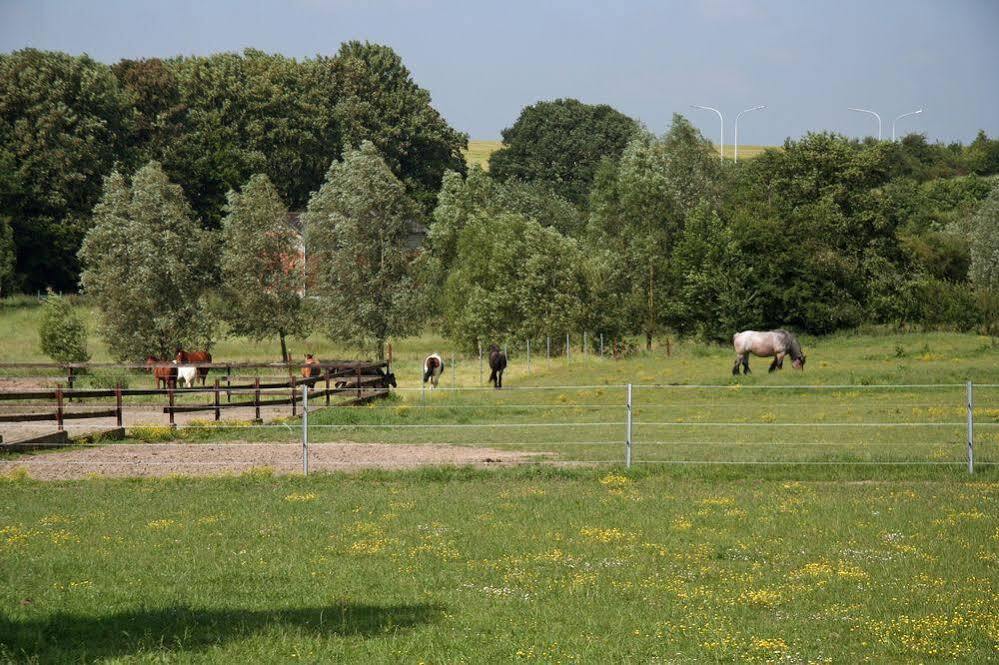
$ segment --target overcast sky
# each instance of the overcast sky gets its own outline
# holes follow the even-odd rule
[[[726,143],[730,143],[735,112],[763,103],[769,109],[744,116],[740,124],[740,144],[776,144],[810,130],[830,130],[857,137],[877,134],[875,118],[845,110],[852,105],[881,112],[887,139],[894,116],[923,106],[925,113],[899,121],[899,134],[918,130],[933,140],[971,140],[979,128],[999,136],[999,0],[878,0],[673,1],[585,0],[580,1],[342,0],[0,0],[0,52],[29,47],[87,54],[108,64],[122,58],[214,53],[252,47],[296,57],[335,53],[342,40],[358,39],[387,44],[400,53],[418,83],[431,91],[434,103],[452,125],[479,139],[497,138],[525,105],[544,99],[573,96],[589,103],[609,103],[661,134],[673,112],[685,113],[711,140],[718,140],[717,115],[689,108],[691,103],[719,107],[726,115]]]

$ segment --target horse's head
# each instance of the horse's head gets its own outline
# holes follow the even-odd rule
[[[158,360],[155,356],[151,355],[147,355],[145,363],[146,367],[152,368],[157,364]]]
[[[803,371],[806,359],[806,357],[803,353],[799,358],[794,359],[792,362],[792,366],[796,369],[802,370]]]
[[[182,349],[178,347],[175,352],[175,357],[174,361],[178,363],[182,362],[186,362],[188,360],[186,352]]]
[[[391,371],[385,375],[386,382],[392,387],[396,389],[397,384],[395,375]]]

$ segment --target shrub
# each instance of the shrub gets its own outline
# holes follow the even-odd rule
[[[128,371],[119,369],[104,370],[94,371],[89,378],[90,384],[93,389],[108,390],[113,389],[118,386],[122,388],[128,388],[130,383],[131,375]]]
[[[44,302],[39,332],[41,351],[57,362],[65,363],[72,362],[86,362],[90,357],[86,347],[87,337],[86,327],[82,319],[69,302],[61,296],[55,294],[50,291]]]

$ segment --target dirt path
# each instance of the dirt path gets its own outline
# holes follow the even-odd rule
[[[170,475],[203,476],[240,473],[259,467],[269,467],[278,473],[302,473],[302,450],[299,444],[231,443],[223,444],[193,444],[163,443],[159,444],[117,444],[83,447],[0,462],[0,474],[7,474],[20,467],[25,469],[32,478],[44,480],[79,479],[93,474],[109,477],[156,477]],[[325,443],[310,445],[309,471],[350,471],[368,468],[401,469],[440,465],[511,465],[549,458],[552,453],[533,453],[447,445],[429,445]]]

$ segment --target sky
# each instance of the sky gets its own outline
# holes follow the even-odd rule
[[[280,0],[0,0],[0,53],[30,47],[81,54],[109,63],[125,58],[201,55],[250,47],[298,58],[335,53],[342,41],[358,39],[385,44],[396,50],[448,122],[474,139],[498,139],[525,106],[541,100],[574,97],[588,103],[606,103],[635,118],[657,133],[665,132],[673,113],[684,113],[710,140],[718,141],[719,121],[715,113],[691,108],[692,104],[716,107],[725,115],[725,144],[731,144],[734,118],[741,109],[763,104],[768,108],[741,117],[739,143],[774,145],[811,131],[833,131],[854,137],[877,136],[876,118],[846,109],[859,106],[882,114],[884,138],[889,138],[894,117],[923,107],[924,113],[899,120],[897,133],[920,132],[932,140],[969,142],[981,128],[994,137],[999,130],[999,0],[839,0],[745,0],[571,1],[519,0]]]

